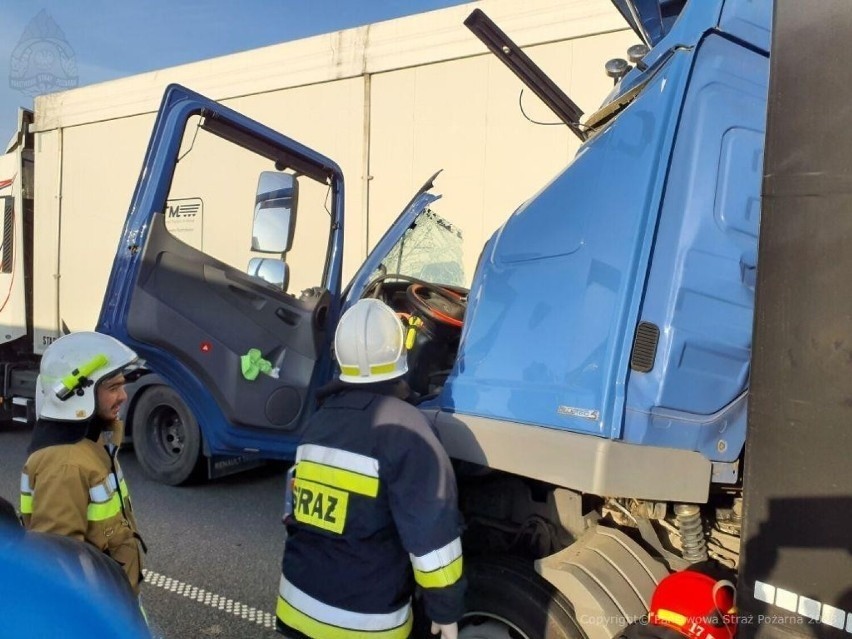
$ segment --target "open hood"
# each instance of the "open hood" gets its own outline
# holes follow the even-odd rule
[[[433,188],[434,181],[441,171],[439,170],[427,180],[425,184],[420,188],[379,241],[356,273],[343,295],[344,301],[342,311],[358,300],[369,282],[371,277],[377,270],[382,261],[405,233],[430,204],[442,196],[428,192]]]
[[[628,23],[648,47],[654,47],[669,31],[688,0],[611,0]]]

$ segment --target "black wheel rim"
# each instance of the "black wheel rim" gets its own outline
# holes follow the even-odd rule
[[[162,461],[173,463],[177,462],[183,455],[186,447],[186,427],[178,412],[170,405],[160,405],[153,410],[150,417],[150,427],[149,431],[154,453]]]

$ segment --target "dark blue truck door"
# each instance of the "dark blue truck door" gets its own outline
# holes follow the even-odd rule
[[[310,407],[310,390],[327,376],[328,326],[334,326],[339,305],[342,246],[342,175],[336,164],[291,140],[216,103],[174,85],[166,91],[114,264],[98,327],[128,344],[179,393],[202,427],[209,453],[259,452],[268,457],[288,456],[294,448],[296,431]],[[168,231],[164,211],[188,119],[199,115],[204,129],[259,156],[265,171],[283,167],[327,185],[331,195],[330,239],[321,286],[308,294],[294,297],[183,241]],[[243,372],[241,358],[254,349],[279,372],[277,378],[262,372],[252,379]]]

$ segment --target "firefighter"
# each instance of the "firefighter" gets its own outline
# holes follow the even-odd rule
[[[277,608],[277,629],[283,634],[298,639],[347,639],[351,638],[406,639],[413,629],[412,596],[419,585],[424,612],[431,622],[431,631],[446,639],[456,639],[463,610],[464,580],[456,483],[450,460],[432,428],[419,410],[402,399],[408,392],[402,377],[407,371],[403,326],[393,310],[377,299],[363,299],[351,307],[341,318],[334,339],[335,355],[342,374],[321,393],[321,405],[308,424],[296,454],[285,508],[286,540]]]
[[[58,534],[87,542],[117,562],[123,570],[135,594],[139,595],[139,585],[142,578],[139,536],[128,490],[116,456],[123,434],[123,425],[118,419],[119,408],[126,399],[124,371],[137,365],[137,357],[133,351],[111,337],[93,332],[78,332],[61,337],[48,347],[42,358],[36,385],[36,423],[21,479],[21,513],[25,526],[30,530]]]

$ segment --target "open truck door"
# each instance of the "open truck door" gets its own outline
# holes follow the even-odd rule
[[[128,417],[140,462],[157,480],[174,484],[187,480],[202,451],[208,455],[261,455],[266,458],[287,458],[294,453],[300,424],[309,410],[310,389],[328,379],[329,343],[340,307],[342,252],[343,175],[333,161],[209,99],[173,84],[165,93],[116,254],[97,328],[135,349],[163,381],[141,389],[133,399]],[[292,241],[297,205],[301,205],[302,224],[321,247],[315,273],[290,274],[285,263]],[[308,290],[300,295],[289,294],[284,287],[291,274]]]
[[[330,345],[345,295],[348,304],[358,299],[383,273],[395,280],[410,261],[405,238],[437,223],[428,206],[439,197],[428,192],[434,176],[418,191],[358,271],[344,294],[341,283],[343,244],[343,175],[335,163],[298,143],[185,88],[173,85],[166,91],[120,241],[97,329],[123,341],[145,359],[152,373],[140,379],[129,404],[127,417],[138,459],[149,475],[166,484],[180,484],[189,479],[205,456],[238,466],[236,457],[288,459],[293,456],[303,423],[314,407],[313,391],[330,379],[333,371]],[[305,251],[317,258],[311,273],[291,272],[287,256],[301,250],[299,265],[306,264]]]

